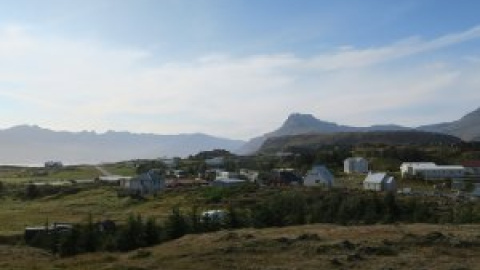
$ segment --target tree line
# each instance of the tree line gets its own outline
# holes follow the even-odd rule
[[[193,234],[209,232],[225,229],[233,229],[249,227],[262,228],[287,226],[318,223],[331,223],[345,225],[357,225],[381,223],[387,224],[396,222],[411,223],[480,223],[480,204],[469,203],[440,205],[435,201],[413,197],[398,199],[394,193],[379,194],[372,192],[350,192],[342,190],[332,190],[328,192],[312,192],[292,190],[277,193],[253,205],[242,206],[229,203],[223,211],[224,215],[215,217],[203,215],[198,206],[184,211],[175,206],[164,221],[160,223],[151,217],[145,219],[140,215],[131,215],[125,223],[115,228],[105,229],[93,222],[90,216],[88,223],[76,225],[70,230],[62,232],[53,231],[40,233],[26,243],[30,245],[47,249],[61,256],[69,256],[85,252],[108,251],[127,251],[158,244],[167,241],[179,238],[187,234]]]

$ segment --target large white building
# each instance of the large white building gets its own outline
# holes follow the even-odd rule
[[[314,166],[311,170],[307,172],[306,176],[304,177],[303,184],[305,186],[324,186],[329,187],[333,186],[334,181],[334,177],[331,173],[326,167],[322,165],[317,165],[319,166]]]
[[[395,179],[391,176],[389,176],[385,173],[381,172],[382,173],[369,173],[365,179],[363,183],[364,187],[365,190],[382,191],[396,191],[396,183]]]
[[[344,160],[344,172],[347,173],[367,173],[368,171],[368,162],[365,158],[359,157],[351,157]]]
[[[465,174],[465,169],[463,166],[455,165],[437,165],[432,162],[410,162],[406,163],[402,163],[400,167],[402,178],[409,177],[420,177],[426,180],[434,180],[449,179],[463,177]]]

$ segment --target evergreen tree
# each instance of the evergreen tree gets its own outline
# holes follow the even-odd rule
[[[34,199],[38,197],[40,193],[38,187],[36,185],[32,184],[28,184],[25,189],[25,198],[28,199]]]
[[[155,219],[153,217],[149,217],[151,218],[148,218],[144,227],[145,233],[144,231],[144,235],[145,237],[144,242],[147,246],[151,246],[159,243],[161,238],[161,234],[159,233],[161,232],[160,228],[156,223]]]
[[[385,194],[384,200],[384,204],[385,212],[384,221],[387,223],[391,223],[397,220],[399,215],[399,210],[396,201],[395,195],[393,192],[389,192]]]
[[[203,227],[201,222],[201,218],[198,212],[198,208],[197,206],[193,206],[189,215],[190,231],[193,233],[198,233],[203,232]]]
[[[188,224],[185,219],[183,215],[181,213],[178,207],[174,207],[171,213],[168,217],[165,224],[165,231],[168,239],[176,239],[181,237],[187,233],[188,231]]]
[[[79,247],[79,242],[81,235],[81,231],[78,225],[74,226],[73,226],[72,230],[62,237],[61,238],[59,244],[59,252],[60,256],[70,256],[75,255],[80,252]]]
[[[117,236],[117,245],[118,249],[122,251],[126,251],[145,246],[146,245],[145,240],[146,238],[144,229],[142,219],[140,215],[134,216],[135,215],[130,215],[125,226],[121,229]]]
[[[226,227],[229,228],[234,229],[242,227],[242,225],[243,225],[240,217],[239,214],[235,208],[232,203],[230,203],[228,208],[226,220]]]
[[[93,222],[93,218],[91,214],[89,214],[88,221],[87,225],[85,226],[83,231],[82,234],[82,247],[85,251],[86,252],[95,252],[99,247],[100,242],[99,241],[99,234],[98,230]]]

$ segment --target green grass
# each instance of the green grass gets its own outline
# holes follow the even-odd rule
[[[103,168],[112,174],[117,175],[130,176],[134,176],[136,175],[136,171],[134,167],[120,163],[116,164],[110,164],[102,165],[102,169]]]
[[[84,188],[76,194],[60,194],[32,200],[13,199],[10,195],[0,199],[0,235],[8,235],[23,232],[25,226],[43,225],[47,220],[50,222],[85,222],[90,214],[92,215],[94,220],[107,219],[115,220],[121,222],[125,221],[130,214],[135,214],[162,219],[168,215],[173,207],[178,205],[185,210],[190,209],[194,199],[197,193],[187,192],[177,192],[175,191],[163,193],[155,197],[148,197],[142,200],[134,199],[127,197],[118,197],[116,187],[108,186],[94,186]]]
[[[59,179],[67,180],[90,179],[94,179],[94,178],[99,176],[101,174],[94,167],[90,166],[73,166],[69,167],[66,167],[57,171],[50,172],[48,176],[44,177],[46,179],[61,180]]]
[[[335,178],[335,186],[338,187],[346,188],[351,189],[363,189],[363,182],[366,176],[367,175],[361,174],[349,174],[351,175],[342,174]]]
[[[44,182],[63,181],[76,180],[93,179],[99,176],[101,174],[92,166],[84,165],[86,166],[67,166],[63,168],[56,170],[45,170],[42,168],[23,168],[19,167],[15,168],[4,168],[0,169],[0,181],[6,183],[18,184],[32,182]],[[43,171],[48,173],[44,175],[38,175],[37,173]]]

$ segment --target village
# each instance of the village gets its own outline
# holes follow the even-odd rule
[[[227,169],[240,162],[238,160],[246,157],[237,157],[223,150],[215,150],[199,153],[198,157],[215,155],[212,157],[195,160],[202,165],[194,167],[198,171],[181,165],[193,159],[161,158],[154,160],[135,160],[117,163],[103,164],[93,166],[99,175],[91,179],[63,179],[47,181],[29,181],[23,184],[32,189],[43,188],[50,186],[63,187],[84,185],[98,187],[106,186],[115,189],[118,197],[129,197],[133,199],[154,198],[163,192],[201,190],[207,187],[222,189],[240,188],[244,186],[254,186],[258,189],[264,188],[281,190],[302,188],[322,190],[327,193],[331,190],[350,190],[364,192],[392,193],[403,197],[442,197],[448,200],[474,202],[480,198],[480,161],[466,161],[461,165],[438,165],[433,162],[403,162],[395,172],[371,171],[367,158],[359,157],[348,157],[338,166],[336,171],[332,171],[325,165],[315,164],[302,175],[297,168],[285,167],[273,168],[268,171],[261,171],[250,168]],[[73,224],[60,220],[54,220],[50,226],[38,224],[25,227],[25,239],[32,239],[36,233],[51,230],[70,230]],[[53,172],[65,170],[61,161],[47,161],[43,167],[32,170],[33,178]],[[224,205],[217,205],[216,208],[204,208],[201,217],[224,217],[227,213]],[[293,154],[277,153],[273,158],[280,160],[295,158]],[[124,175],[112,173],[108,170],[125,172]],[[115,223],[109,219],[107,222]]]
[[[177,162],[172,159],[158,159],[163,164],[166,170],[152,169],[137,176],[105,175],[98,177],[97,181],[118,185],[126,194],[149,195],[154,194],[168,188],[170,189],[191,186],[213,186],[226,188],[247,183],[263,186],[297,186],[331,188],[353,188],[382,192],[394,192],[407,195],[417,194],[430,195],[437,195],[441,193],[447,195],[467,197],[474,199],[480,196],[480,161],[466,161],[461,165],[438,165],[433,162],[403,162],[397,172],[370,171],[367,159],[360,157],[349,157],[343,161],[343,171],[333,173],[324,165],[315,165],[303,175],[294,168],[275,168],[268,172],[262,172],[255,170],[244,168],[234,171],[225,170],[225,160],[222,156],[204,160],[207,169],[194,175],[190,174],[186,170],[177,169]],[[432,188],[418,190],[407,185],[413,181],[425,183]],[[334,177],[336,173],[340,177]]]

